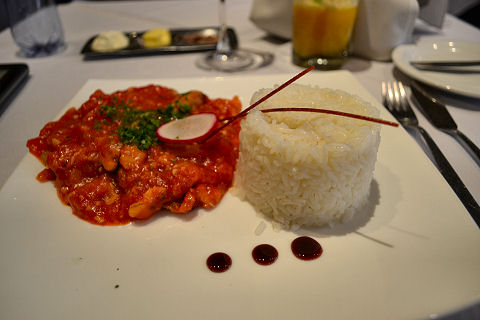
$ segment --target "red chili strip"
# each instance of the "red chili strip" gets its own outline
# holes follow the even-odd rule
[[[260,110],[264,113],[277,112],[295,111],[306,112],[312,112],[328,114],[349,117],[369,121],[378,123],[395,127],[398,127],[398,123],[392,122],[385,120],[366,116],[360,115],[344,112],[332,110],[325,109],[305,108],[302,107],[298,108],[275,108]]]
[[[275,94],[297,80],[304,75],[314,69],[314,66],[310,66],[310,67],[304,70],[272,91],[263,97],[235,116],[230,118],[227,122],[215,130],[209,135],[202,140],[205,141],[216,134],[221,130],[232,123],[234,121],[246,115],[249,111]]]

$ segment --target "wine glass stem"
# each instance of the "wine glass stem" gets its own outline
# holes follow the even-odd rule
[[[219,5],[219,30],[218,39],[216,47],[216,54],[219,55],[226,55],[228,56],[231,52],[232,51],[227,33],[226,14],[226,6],[225,1],[227,0],[220,0]]]

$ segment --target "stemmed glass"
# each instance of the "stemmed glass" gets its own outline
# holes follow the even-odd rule
[[[261,66],[270,63],[273,58],[270,54],[265,54],[249,50],[244,50],[233,47],[228,36],[226,20],[226,7],[225,0],[220,0],[219,5],[219,26],[218,39],[215,51],[199,58],[196,62],[197,66],[203,69],[210,70],[215,70],[227,72],[231,72],[243,70],[250,67]]]

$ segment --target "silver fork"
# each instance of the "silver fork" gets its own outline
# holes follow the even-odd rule
[[[392,82],[382,82],[382,92],[383,104],[400,123],[405,128],[415,130],[420,133],[432,155],[435,163],[440,172],[449,184],[463,204],[479,228],[480,226],[480,208],[479,206],[462,181],[436,144],[426,130],[423,129],[419,124],[416,116],[408,101],[404,87],[401,82],[394,81]]]

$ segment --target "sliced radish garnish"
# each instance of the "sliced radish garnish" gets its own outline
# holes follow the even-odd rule
[[[215,129],[217,122],[217,116],[212,113],[201,113],[188,116],[184,118],[171,121],[159,127],[156,132],[158,138],[162,141],[169,143],[185,144],[200,141],[211,133]]]

